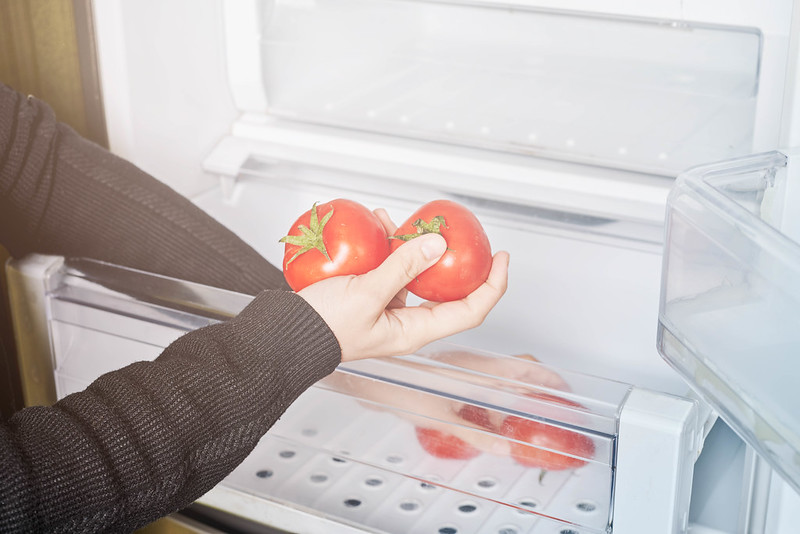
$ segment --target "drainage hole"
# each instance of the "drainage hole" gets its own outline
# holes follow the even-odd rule
[[[260,478],[268,478],[272,476],[274,474],[272,470],[267,469],[263,469],[256,472],[256,476]]]
[[[579,501],[575,506],[577,510],[588,513],[596,510],[596,504],[590,501]]]
[[[312,437],[316,436],[318,432],[316,429],[312,428],[306,428],[301,431],[301,435],[308,437]]]
[[[526,498],[519,501],[518,502],[519,505],[525,508],[532,510],[538,507],[538,502],[532,499]],[[518,509],[516,513],[523,515],[527,515],[527,512]]]
[[[576,530],[567,528],[569,529],[563,529],[559,531],[559,534],[580,534],[580,532]]]
[[[425,482],[421,482],[419,487],[425,490],[432,490],[436,489],[436,486],[432,484]]]
[[[284,450],[280,452],[279,453],[279,457],[287,459],[292,458],[296,455],[295,451],[289,450]]]
[[[314,483],[322,483],[327,481],[328,479],[328,475],[324,474],[312,474],[310,478],[310,480]]]
[[[386,461],[392,464],[398,464],[403,462],[403,457],[398,455],[391,455],[386,458]]]
[[[399,504],[399,508],[404,511],[408,511],[409,512],[418,510],[420,507],[420,503],[416,501],[403,501]]]
[[[519,534],[519,531],[517,527],[513,526],[505,526],[500,528],[497,532],[497,534]]]
[[[458,530],[454,527],[447,526],[439,528],[438,533],[439,534],[457,534]]]
[[[365,480],[364,482],[367,486],[372,487],[377,487],[382,485],[383,484],[383,480],[379,478],[375,477],[371,477],[366,479]]]
[[[475,504],[469,503],[465,503],[458,506],[458,510],[463,513],[471,513],[477,510],[477,506]]]
[[[362,504],[361,500],[352,498],[344,501],[343,503],[346,507],[350,508],[354,508],[359,506]]]
[[[346,463],[346,460],[342,458],[336,457],[331,457],[332,461],[336,463]]]
[[[495,487],[496,483],[497,482],[493,479],[489,478],[483,478],[485,479],[480,479],[477,483],[477,485],[481,488],[485,489],[489,489]]]

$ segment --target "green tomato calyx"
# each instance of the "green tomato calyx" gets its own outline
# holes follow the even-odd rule
[[[313,249],[319,250],[326,258],[328,261],[332,261],[326,249],[323,238],[323,231],[325,226],[333,214],[333,208],[319,220],[317,210],[317,201],[312,206],[310,217],[309,226],[301,225],[297,225],[302,235],[287,235],[280,239],[279,242],[285,243],[301,247],[286,263],[288,265],[295,259],[306,252]]]
[[[420,218],[413,222],[412,225],[417,229],[416,233],[400,235],[390,236],[389,239],[399,239],[404,241],[408,241],[419,236],[430,233],[435,233],[441,235],[441,227],[448,228],[448,227],[443,216],[439,215],[433,217],[429,223]]]

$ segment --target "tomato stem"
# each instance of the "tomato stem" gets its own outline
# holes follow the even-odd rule
[[[312,249],[318,250],[325,256],[328,261],[332,261],[326,249],[323,238],[323,231],[325,226],[333,214],[333,208],[319,220],[317,210],[317,201],[312,206],[310,217],[309,226],[301,225],[297,225],[302,235],[289,235],[285,236],[278,241],[301,247],[301,249],[297,252],[287,261],[287,265],[302,254]]]
[[[420,218],[413,222],[412,225],[417,229],[416,233],[400,235],[390,236],[389,239],[399,239],[404,241],[408,241],[419,236],[430,233],[435,233],[441,235],[441,227],[448,228],[448,227],[443,216],[439,215],[433,217],[429,223]]]

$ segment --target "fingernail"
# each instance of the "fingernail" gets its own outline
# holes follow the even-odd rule
[[[444,238],[438,237],[440,238],[428,237],[422,245],[422,251],[423,255],[428,261],[439,257],[444,254],[446,247],[446,243]]]

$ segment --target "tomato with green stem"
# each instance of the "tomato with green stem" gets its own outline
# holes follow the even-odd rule
[[[283,271],[286,281],[295,292],[315,282],[335,276],[363,274],[379,266],[389,256],[390,248],[385,228],[373,212],[361,204],[348,199],[337,199],[321,204],[315,203],[310,210],[301,215],[291,227],[287,235],[279,241],[284,243]]]
[[[486,281],[492,264],[492,255],[489,240],[479,220],[468,208],[455,202],[447,200],[435,200],[422,206],[400,226],[390,238],[393,251],[404,242],[428,233],[437,233],[443,236],[447,244],[447,249],[441,258],[432,266],[412,280],[406,287],[412,293],[423,299],[436,302],[445,302],[463,299]]]

